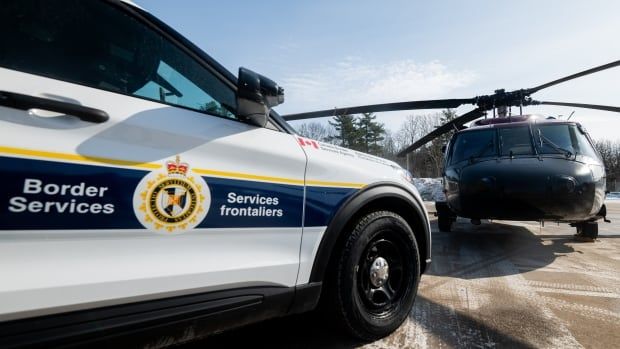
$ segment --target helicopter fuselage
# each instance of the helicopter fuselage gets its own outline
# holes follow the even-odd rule
[[[444,174],[444,191],[448,206],[458,216],[474,219],[487,219],[580,222],[596,220],[604,216],[603,208],[606,186],[605,169],[586,132],[575,122],[548,120],[541,121],[523,117],[525,121],[492,123],[476,126],[457,132],[452,138],[446,151],[446,162]]]

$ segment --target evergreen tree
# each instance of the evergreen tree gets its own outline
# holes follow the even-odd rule
[[[210,101],[210,102],[203,104],[200,106],[200,110],[202,110],[208,113],[216,115],[234,118],[234,114],[232,113],[224,107],[217,102],[215,101]]]
[[[455,110],[451,109],[444,109],[446,110],[442,110],[440,118],[440,124],[442,125],[447,123],[453,120],[457,117]],[[440,142],[442,145],[447,144],[450,139],[452,135],[451,131],[439,137]]]
[[[385,130],[384,125],[376,121],[376,116],[372,113],[363,113],[362,116],[357,119],[357,127],[360,134],[359,141],[360,142],[359,147],[361,151],[374,155],[378,155],[382,153],[381,141],[385,140]]]
[[[354,116],[347,114],[335,116],[329,123],[336,131],[334,135],[327,138],[327,142],[332,142],[344,147],[352,149],[357,149],[359,143],[360,133],[356,125]]]

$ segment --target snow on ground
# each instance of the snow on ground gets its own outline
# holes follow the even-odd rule
[[[413,181],[421,196],[424,201],[445,201],[445,196],[443,192],[442,179],[440,178],[414,178]]]
[[[607,200],[620,200],[620,192],[611,192],[607,194],[606,199]]]

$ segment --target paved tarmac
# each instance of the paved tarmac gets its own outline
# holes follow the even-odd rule
[[[507,347],[532,348],[620,348],[620,201],[607,203],[612,223],[599,223],[600,238],[594,243],[578,242],[573,239],[574,229],[565,224],[547,224],[543,227],[533,222],[484,222],[479,226],[473,226],[466,220],[458,220],[451,233],[439,233],[433,220],[433,262],[429,271],[422,277],[415,305],[407,321],[391,336],[372,343],[359,343],[330,328],[314,313],[278,319],[219,334],[183,347],[190,348],[222,347],[319,348],[482,348]],[[429,202],[428,211],[435,211]]]

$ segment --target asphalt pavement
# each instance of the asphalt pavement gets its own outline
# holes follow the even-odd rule
[[[608,203],[609,217],[613,223],[599,223],[600,238],[595,242],[580,242],[573,240],[574,229],[565,224],[547,224],[542,228],[539,223],[494,221],[475,226],[463,219],[458,220],[450,233],[440,233],[433,219],[433,263],[427,273],[422,277],[415,305],[407,321],[392,335],[373,343],[358,342],[331,328],[316,314],[307,314],[273,320],[216,335],[183,347],[188,348],[239,347],[300,348],[481,348],[508,347],[531,348],[620,348],[620,200]],[[435,209],[430,202],[427,207],[431,213]]]

